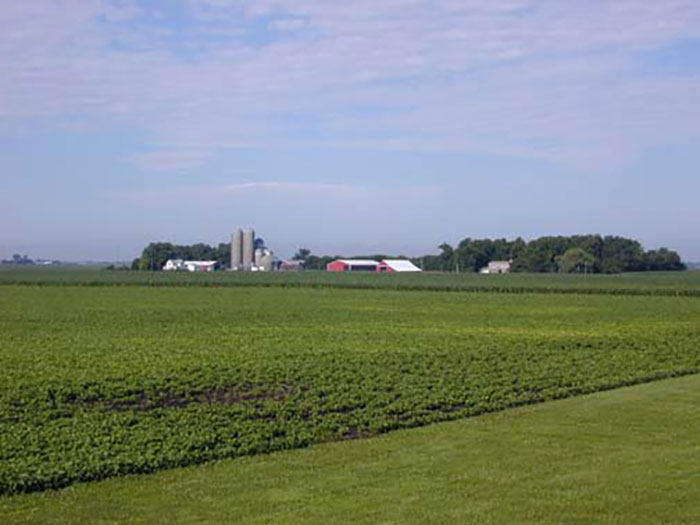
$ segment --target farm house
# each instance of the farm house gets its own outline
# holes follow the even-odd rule
[[[485,274],[497,274],[510,273],[512,261],[492,261],[488,263],[488,265],[480,270],[480,273]]]

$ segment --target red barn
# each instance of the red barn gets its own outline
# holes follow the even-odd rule
[[[379,266],[378,262],[373,260],[347,259],[338,259],[327,264],[326,270],[330,272],[359,272],[357,271],[366,272],[376,272]]]

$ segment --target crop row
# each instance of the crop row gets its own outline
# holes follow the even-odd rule
[[[111,272],[103,270],[57,269],[32,268],[28,269],[1,269],[0,274],[0,285],[75,286],[219,287],[249,287],[375,289],[383,290],[485,292],[514,294],[521,293],[609,295],[674,296],[700,297],[700,272],[677,272],[604,275],[536,274],[481,275],[471,273],[457,274],[426,273],[422,274],[348,274],[313,271],[297,273],[241,273],[219,272],[211,274],[200,274],[165,272]]]

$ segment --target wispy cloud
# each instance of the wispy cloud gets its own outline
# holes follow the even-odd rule
[[[286,182],[271,181],[267,182],[249,182],[224,185],[219,189],[225,193],[238,193],[253,190],[261,190],[277,192],[308,192],[328,194],[340,194],[345,195],[367,191],[366,187],[356,185],[346,184],[313,183],[301,182]]]
[[[274,196],[292,199],[335,199],[347,202],[366,203],[368,198],[384,198],[388,196],[398,199],[416,200],[426,197],[432,198],[441,193],[442,189],[437,185],[403,185],[391,187],[314,182],[273,181],[252,181],[236,183],[208,185],[204,184],[176,185],[163,184],[157,189],[126,191],[112,191],[106,194],[106,198],[123,201],[157,203],[195,202],[201,200],[225,200],[249,194],[258,196],[263,203],[266,198]]]
[[[274,30],[283,32],[288,31],[297,31],[305,28],[307,24],[305,20],[297,18],[286,18],[273,20],[268,24],[269,28]]]
[[[203,166],[211,157],[210,152],[199,150],[163,150],[159,151],[144,152],[128,156],[125,160],[130,162],[140,169],[146,171],[166,172],[181,171],[186,171]]]

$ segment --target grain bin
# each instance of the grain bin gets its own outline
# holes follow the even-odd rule
[[[243,233],[240,227],[237,227],[234,231],[232,235],[231,248],[231,270],[241,270],[243,261]]]
[[[242,265],[244,270],[251,271],[254,261],[254,251],[255,233],[252,228],[248,228],[243,231],[242,248]]]

